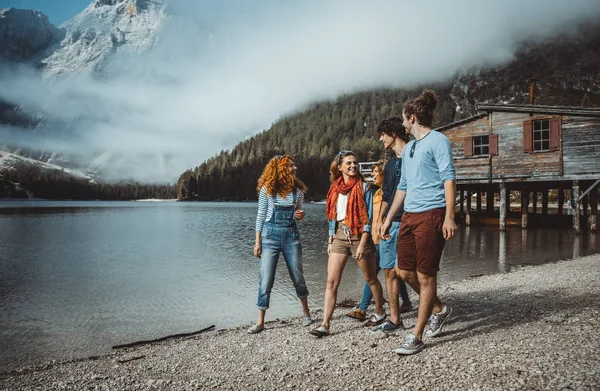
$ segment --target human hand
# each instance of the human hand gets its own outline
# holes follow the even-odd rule
[[[457,226],[453,218],[445,218],[442,228],[443,236],[445,240],[448,240],[454,237],[456,233],[457,227]]]
[[[364,254],[365,247],[363,244],[359,244],[357,247],[356,257],[357,261],[360,261],[362,258]]]
[[[254,245],[254,256],[258,258],[262,257],[261,256],[262,251],[262,247],[260,243]]]
[[[298,222],[304,219],[305,215],[305,211],[303,210],[297,210],[294,212],[294,216]]]
[[[391,225],[390,221],[392,220],[390,219],[388,219],[380,226],[379,233],[380,238],[387,240],[391,239],[391,235],[389,234],[389,230]]]

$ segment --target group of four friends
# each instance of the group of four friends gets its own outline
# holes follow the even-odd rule
[[[374,165],[372,174],[377,191],[365,181],[360,171],[356,155],[351,151],[340,151],[330,166],[331,185],[327,195],[326,208],[328,223],[328,251],[327,278],[322,324],[309,333],[322,338],[330,334],[331,320],[344,267],[350,256],[355,258],[366,281],[360,305],[346,316],[366,321],[366,310],[373,297],[376,311],[365,323],[373,333],[391,333],[405,329],[400,314],[412,308],[406,285],[410,286],[419,296],[416,325],[394,352],[403,355],[416,354],[424,348],[423,336],[432,337],[438,336],[453,310],[437,297],[437,276],[445,241],[454,237],[457,229],[454,219],[455,195],[455,172],[450,141],[443,135],[432,129],[433,114],[438,101],[431,90],[424,90],[420,96],[409,101],[403,108],[402,118],[393,117],[380,122],[377,130],[384,147],[394,153],[385,165],[381,160]],[[254,255],[260,259],[258,300],[259,320],[247,330],[253,335],[264,330],[265,313],[268,308],[279,254],[283,253],[296,293],[302,304],[304,315],[302,322],[305,327],[312,324],[307,298],[308,292],[302,269],[302,248],[296,221],[301,221],[305,215],[303,208],[305,185],[297,178],[294,159],[288,155],[272,157],[258,181],[259,199],[255,230]],[[377,277],[380,268],[384,270],[389,307],[389,319],[384,310],[383,288]]]

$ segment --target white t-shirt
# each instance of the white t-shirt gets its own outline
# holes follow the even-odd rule
[[[337,218],[336,216],[337,221],[341,221],[345,220],[345,217],[347,208],[348,194],[342,195],[344,194],[339,194],[338,197],[337,205],[336,209],[337,213]]]

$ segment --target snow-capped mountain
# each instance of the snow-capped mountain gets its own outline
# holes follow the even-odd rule
[[[149,50],[156,44],[157,34],[167,17],[165,2],[158,0],[95,0],[85,10],[60,26],[64,33],[64,37],[54,50],[50,56],[43,60],[45,76],[85,74],[93,73],[102,74],[110,59],[118,53],[140,54]]]

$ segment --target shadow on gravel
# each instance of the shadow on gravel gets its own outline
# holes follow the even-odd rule
[[[571,295],[567,289],[550,289],[527,294],[515,294],[512,289],[498,289],[465,294],[459,294],[448,292],[443,300],[447,300],[453,309],[453,313],[439,341],[431,341],[427,344],[431,346],[449,341],[458,341],[476,335],[486,334],[499,329],[509,328],[519,324],[524,324],[546,318],[549,324],[576,327],[576,323],[569,322],[570,318],[560,314],[568,309],[569,313],[578,314],[596,306],[600,299],[600,294],[596,293],[581,295]]]

